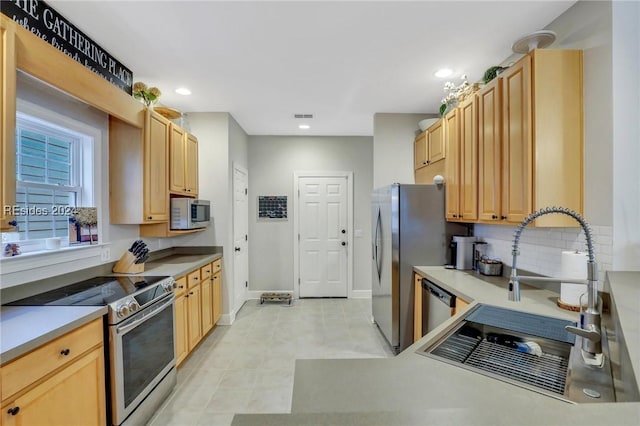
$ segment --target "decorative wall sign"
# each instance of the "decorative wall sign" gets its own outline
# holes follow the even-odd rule
[[[258,220],[287,220],[287,196],[258,196]]]
[[[127,93],[131,95],[133,77],[132,72],[51,7],[41,0],[15,0],[9,1],[1,0],[1,12],[29,31]]]

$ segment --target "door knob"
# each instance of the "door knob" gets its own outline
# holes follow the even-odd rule
[[[237,252],[241,251],[241,248],[239,247],[235,247],[235,251]]]
[[[345,234],[346,232],[345,228],[344,230],[343,228],[341,231],[342,234]]]
[[[343,241],[342,243],[341,241],[341,245],[343,246],[346,246],[347,243]]]

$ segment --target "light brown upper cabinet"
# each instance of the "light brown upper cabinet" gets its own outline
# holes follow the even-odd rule
[[[0,230],[16,230],[10,223],[15,219],[9,211],[5,211],[4,206],[11,206],[15,204],[15,191],[16,187],[15,172],[15,136],[16,114],[16,62],[14,45],[15,41],[15,35],[13,29],[5,26],[3,20],[0,29],[0,93],[1,97],[0,118],[0,204]]]
[[[444,120],[440,119],[423,132],[416,137],[414,145],[414,169],[415,183],[422,184],[431,184],[435,175],[444,175],[445,162],[440,160],[445,160],[445,133]]]
[[[459,106],[460,114],[460,126],[459,130],[460,144],[460,176],[459,183],[460,211],[459,218],[465,221],[473,221],[477,220],[477,205],[478,183],[477,165],[478,161],[477,144],[477,97],[474,94]]]
[[[502,175],[500,220],[506,223],[519,223],[533,211],[549,206],[562,206],[583,214],[583,105],[582,50],[550,50],[536,49],[503,72],[499,77],[502,81]],[[562,215],[545,215],[534,222],[535,226],[560,227],[577,225],[572,218]],[[482,120],[487,123],[486,114]]]
[[[483,88],[478,95],[478,217],[479,221],[486,221],[495,222],[501,220],[502,213],[501,209],[502,169],[501,171],[502,117],[502,78],[496,78]]]
[[[446,140],[445,148],[446,150],[445,165],[446,193],[445,216],[448,221],[457,221],[460,209],[459,196],[460,165],[459,160],[460,143],[459,132],[459,110],[455,108],[444,116]]]
[[[417,136],[414,143],[414,169],[416,170],[439,161],[445,158],[445,142],[444,135],[443,120],[439,120]]]
[[[144,131],[110,116],[110,218],[112,224],[140,224],[164,222],[169,221],[168,164],[169,121],[151,110],[145,110]]]
[[[462,221],[467,222],[477,220],[477,190],[478,186],[477,173],[477,98],[474,94],[445,116],[447,154],[446,159],[446,218],[450,221]]]
[[[196,197],[198,190],[198,181],[197,177],[198,169],[198,142],[196,137],[187,133],[179,127],[171,124],[170,149],[170,184],[169,188],[172,193]]]

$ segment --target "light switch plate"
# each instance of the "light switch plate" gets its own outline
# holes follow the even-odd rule
[[[109,261],[110,259],[110,248],[108,247],[103,247],[101,253],[101,260],[104,261]]]

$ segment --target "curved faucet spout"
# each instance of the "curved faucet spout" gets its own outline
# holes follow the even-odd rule
[[[520,281],[521,277],[517,273],[517,258],[519,251],[520,237],[525,227],[539,217],[548,214],[565,214],[575,219],[580,225],[585,235],[588,253],[587,278],[588,307],[581,320],[581,328],[585,332],[578,332],[574,327],[566,329],[571,332],[582,336],[583,350],[591,354],[601,354],[600,319],[600,313],[598,307],[598,273],[595,258],[591,228],[580,214],[567,208],[553,206],[541,209],[527,216],[515,231],[512,249],[513,260],[509,284],[509,301],[520,301]]]

